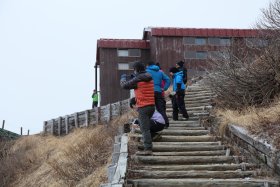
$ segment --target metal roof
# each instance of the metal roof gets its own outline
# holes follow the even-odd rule
[[[97,41],[97,48],[135,48],[144,49],[148,49],[150,48],[149,41],[137,39],[101,39]]]
[[[151,35],[154,36],[187,36],[214,37],[257,37],[259,32],[258,30],[250,29],[229,29],[209,28],[177,28],[159,27],[153,27],[155,28],[151,28]]]

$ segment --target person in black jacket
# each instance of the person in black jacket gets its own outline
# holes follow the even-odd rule
[[[184,66],[184,61],[179,61],[176,63],[176,67],[178,70],[183,72],[183,81],[185,85],[187,82],[187,70]]]
[[[173,92],[174,94],[172,98],[173,117],[173,120],[178,120],[178,115],[179,111],[183,116],[184,118],[189,119],[189,117],[187,111],[185,107],[184,96],[185,98],[185,91],[186,87],[184,83],[183,82],[183,72],[178,70],[176,67],[172,67],[169,71],[171,76],[172,76],[173,82]]]

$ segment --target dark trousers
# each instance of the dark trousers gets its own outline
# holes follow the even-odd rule
[[[93,100],[92,107],[93,108],[94,108],[98,106],[98,102],[94,101]]]
[[[151,135],[153,138],[156,134],[156,132],[162,131],[164,129],[165,125],[166,124],[162,124],[153,120],[150,120],[150,127]]]
[[[153,115],[154,111],[155,111],[155,107],[153,106],[147,106],[139,108],[138,109],[139,117],[138,117],[140,125],[140,129],[142,133],[143,140],[144,146],[144,150],[151,150],[152,148],[152,141],[150,127],[150,120]]]
[[[173,117],[173,120],[178,120],[178,116],[179,110],[180,112],[183,116],[183,117],[188,118],[187,109],[186,111],[185,104],[184,100],[185,94],[184,90],[181,91],[176,93],[172,98]]]
[[[166,114],[166,102],[161,92],[157,92],[153,93],[155,94],[155,103],[157,111],[162,115],[165,121],[165,125],[168,127],[169,126],[169,122],[168,118]]]

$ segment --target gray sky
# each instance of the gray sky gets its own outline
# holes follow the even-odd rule
[[[123,0],[104,0],[100,1],[86,0],[0,0],[0,120],[6,120],[6,129],[19,133],[20,126],[24,126],[24,134],[29,128],[33,134],[42,131],[43,121],[91,108],[91,94],[94,87],[94,66],[96,50],[96,41],[100,38],[132,38],[141,39],[144,27],[152,26],[173,27],[216,28],[251,28],[260,15],[260,9],[267,7],[270,0],[170,0],[143,0],[139,1]]]

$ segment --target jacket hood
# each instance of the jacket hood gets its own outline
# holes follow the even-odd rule
[[[148,70],[159,71],[161,69],[157,66],[155,65],[151,65],[147,67]]]

